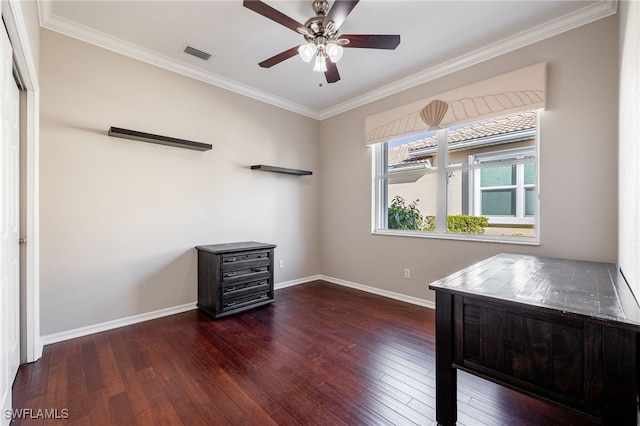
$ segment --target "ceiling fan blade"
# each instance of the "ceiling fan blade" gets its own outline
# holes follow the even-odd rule
[[[326,28],[330,21],[333,21],[336,29],[340,27],[346,18],[359,1],[360,0],[336,0],[329,11],[325,18],[323,22],[324,27]]]
[[[295,46],[274,56],[259,63],[259,66],[265,68],[269,68],[277,64],[298,54],[298,50],[299,46]]]
[[[342,46],[346,48],[362,48],[385,49],[394,50],[400,43],[400,35],[368,35],[348,34],[340,35],[340,39],[348,39],[349,43]]]
[[[304,25],[291,18],[261,1],[255,0],[243,0],[243,6],[245,7],[292,30],[298,32],[297,28],[304,27]]]
[[[328,83],[334,83],[340,80],[340,76],[338,72],[336,64],[329,60],[326,61],[327,71],[325,72],[325,76]]]

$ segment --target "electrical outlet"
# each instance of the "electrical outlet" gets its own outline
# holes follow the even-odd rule
[[[411,270],[409,268],[405,268],[404,271],[404,278],[406,279],[410,279],[411,277]]]
[[[279,260],[279,268],[282,269],[284,268],[284,260],[280,259],[282,260]]]

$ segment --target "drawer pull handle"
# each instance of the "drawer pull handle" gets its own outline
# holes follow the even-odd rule
[[[225,273],[224,276],[225,278],[232,277],[236,276],[236,272],[228,272],[230,273]]]
[[[233,302],[229,302],[225,304],[226,307],[230,307],[234,306],[239,302],[235,301],[231,301]]]
[[[260,267],[258,268],[254,268],[254,272],[263,272],[268,270],[268,268],[266,267]]]
[[[236,287],[234,286],[230,287],[225,287],[224,290],[225,293],[231,292],[236,290]]]
[[[267,257],[267,253],[261,253],[260,255],[259,253],[257,257],[259,258],[263,258]]]
[[[224,261],[226,263],[234,262],[238,259],[235,257],[228,257],[230,258],[225,258]]]

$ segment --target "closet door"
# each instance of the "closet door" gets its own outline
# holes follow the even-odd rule
[[[12,74],[13,59],[11,46],[6,32],[3,26],[0,32],[0,184],[0,356],[0,424],[10,424],[6,411],[12,408],[11,392],[13,382],[17,372],[20,360],[19,305],[19,271],[20,267],[19,248],[19,92]]]

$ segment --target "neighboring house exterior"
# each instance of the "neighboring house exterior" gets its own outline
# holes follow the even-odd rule
[[[449,215],[463,214],[489,217],[490,226],[485,233],[492,235],[534,235],[536,196],[536,111],[530,111],[513,115],[470,124],[447,130],[448,156],[447,167],[452,169],[448,174],[448,186],[447,203]],[[394,141],[390,142],[387,155],[388,163],[388,204],[398,194],[408,203],[415,202],[422,215],[435,215],[436,195],[436,175],[434,171],[436,166],[437,132],[430,132],[420,139],[394,146]],[[497,162],[502,164],[492,167],[487,166]]]

